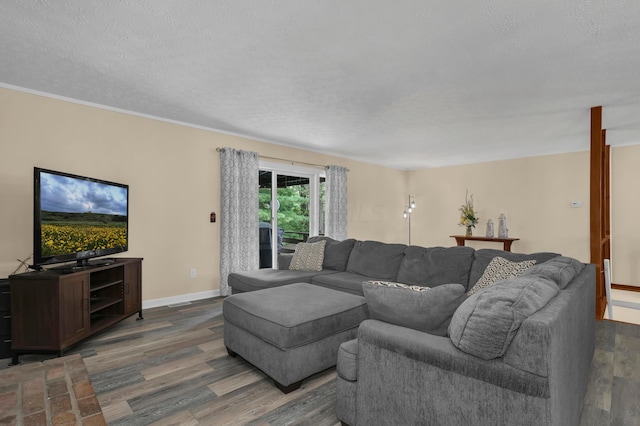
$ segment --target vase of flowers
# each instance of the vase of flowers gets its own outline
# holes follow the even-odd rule
[[[473,203],[473,193],[470,197],[467,190],[465,197],[465,202],[459,209],[460,213],[460,217],[459,226],[463,226],[466,227],[466,236],[472,236],[472,230],[478,222],[479,220],[475,213]]]

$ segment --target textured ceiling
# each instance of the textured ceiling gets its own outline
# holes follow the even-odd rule
[[[640,2],[636,0],[544,0],[527,2],[507,0],[410,1],[350,0],[238,0],[216,1],[145,0],[111,1],[87,0],[3,0],[0,6],[0,85],[37,91],[246,136],[252,138],[403,169],[414,169],[585,150],[589,149],[589,108],[601,104],[608,142],[615,146],[640,143]]]

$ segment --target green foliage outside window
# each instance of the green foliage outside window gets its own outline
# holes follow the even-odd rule
[[[286,234],[291,237],[302,237],[302,235],[290,235],[299,232],[307,234],[309,231],[309,188],[305,185],[296,185],[283,188],[278,188],[278,199],[280,206],[277,212],[278,222],[278,227],[284,229]],[[262,222],[270,222],[271,214],[270,206],[271,200],[271,191],[268,187],[259,189],[259,220]]]
[[[284,229],[287,237],[303,240],[309,234],[309,216],[310,190],[308,185],[292,185],[284,188],[278,188],[278,193],[277,198],[280,204],[277,214],[278,222],[278,227]],[[270,223],[271,215],[271,188],[259,188],[259,221]],[[320,234],[324,234],[324,219],[325,189],[324,178],[320,179]]]

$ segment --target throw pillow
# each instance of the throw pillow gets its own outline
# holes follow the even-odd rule
[[[487,287],[499,281],[519,276],[525,271],[537,262],[534,260],[527,260],[519,262],[513,262],[499,256],[495,256],[491,261],[478,281],[468,293],[469,297],[470,296]]]
[[[356,241],[355,239],[349,239],[338,241],[326,236],[315,236],[309,238],[308,242],[310,243],[324,240],[326,243],[323,264],[323,269],[326,269],[338,271],[345,271],[350,254]]]
[[[547,305],[549,301],[557,295],[559,288],[554,282],[544,276],[522,276],[497,283],[465,300],[455,312],[449,326],[449,335],[453,344],[462,351],[486,360],[502,357],[506,352],[522,323],[532,315]]]
[[[583,263],[573,258],[563,256],[559,256],[555,258],[543,263],[535,265],[527,270],[523,275],[540,275],[548,278],[555,282],[559,286],[560,290],[564,289],[573,278],[580,273],[585,266]]]
[[[371,317],[378,320],[440,336],[446,336],[448,327],[454,312],[466,298],[464,285],[456,284],[446,284],[432,288],[427,287],[413,286],[398,283],[379,281],[368,281],[363,283],[363,291]]]
[[[320,241],[312,243],[297,243],[293,257],[289,266],[289,270],[308,271],[321,271],[322,269],[326,241]]]
[[[469,275],[468,284],[467,288],[471,289],[473,286],[480,278],[491,261],[497,256],[499,256],[513,262],[519,262],[527,260],[536,260],[536,264],[543,263],[560,255],[559,253],[545,252],[540,252],[528,254],[508,252],[502,250],[492,249],[480,249],[475,250],[474,257]]]

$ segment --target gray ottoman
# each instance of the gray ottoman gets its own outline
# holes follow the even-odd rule
[[[271,377],[282,392],[287,393],[299,388],[302,380],[314,374],[336,365],[339,345],[356,337],[359,324],[368,317],[368,310],[364,297],[305,283],[295,283],[288,285],[228,296],[223,303],[224,329],[224,340],[227,350],[231,356],[239,355]]]

